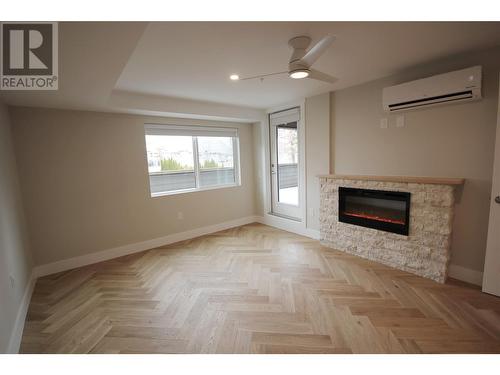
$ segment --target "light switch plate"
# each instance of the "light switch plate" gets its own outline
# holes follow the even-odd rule
[[[388,127],[388,119],[386,118],[382,118],[380,121],[380,128],[383,129],[387,129]]]

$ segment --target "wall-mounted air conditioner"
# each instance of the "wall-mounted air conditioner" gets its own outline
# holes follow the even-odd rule
[[[429,106],[477,100],[481,98],[481,88],[482,66],[474,66],[474,67],[437,75],[389,87],[383,89],[383,107],[386,112],[393,112],[421,108]]]

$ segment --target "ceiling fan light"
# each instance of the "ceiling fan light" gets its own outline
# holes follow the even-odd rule
[[[234,81],[240,80],[239,79],[239,75],[235,74],[231,74],[233,75],[230,75],[230,79]]]
[[[300,79],[308,77],[310,73],[309,70],[305,69],[300,69],[292,71],[289,74],[290,77],[294,79]]]

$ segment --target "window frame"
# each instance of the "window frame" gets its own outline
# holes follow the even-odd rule
[[[153,198],[164,196],[182,194],[203,191],[229,188],[241,186],[241,163],[240,156],[239,133],[238,128],[232,127],[201,126],[197,125],[182,125],[145,123],[144,127],[144,136],[146,153],[146,168],[147,172],[150,197]],[[148,152],[146,140],[147,135],[173,136],[180,135],[188,136],[192,137],[193,161],[194,165],[195,187],[154,193],[151,190],[151,182],[149,170],[148,156]],[[234,183],[222,184],[200,187],[200,171],[199,160],[198,137],[231,137],[232,141],[233,153]]]

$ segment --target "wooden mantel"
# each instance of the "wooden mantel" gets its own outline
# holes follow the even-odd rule
[[[389,176],[367,175],[344,175],[333,174],[329,175],[318,175],[319,178],[335,179],[354,180],[376,181],[385,182],[408,183],[427,184],[450,185],[462,185],[465,183],[465,179],[461,178],[448,178],[434,177],[412,176]]]

